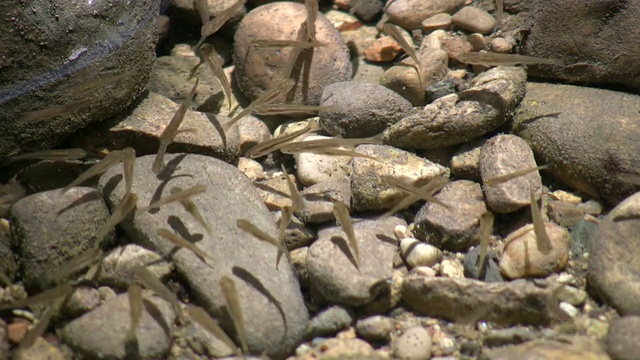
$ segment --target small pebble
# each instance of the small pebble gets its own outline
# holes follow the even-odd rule
[[[266,174],[265,176],[264,170],[261,164],[255,160],[243,157],[240,157],[237,165],[238,169],[244,173],[250,180],[255,181],[262,180],[266,179]]]
[[[401,256],[405,259],[407,265],[411,268],[422,266],[428,267],[437,264],[442,260],[443,254],[441,250],[436,247],[413,238],[406,238],[401,240],[400,245]]]
[[[7,336],[9,341],[14,344],[19,344],[22,340],[27,332],[29,327],[29,322],[22,320],[18,320],[18,321],[8,324],[7,329]]]
[[[514,45],[507,40],[503,38],[499,37],[496,38],[492,39],[491,43],[490,43],[492,51],[498,53],[511,53],[513,46]]]
[[[580,311],[574,306],[566,302],[560,302],[559,307],[560,309],[572,318],[574,318],[578,315]]]
[[[439,272],[441,276],[452,278],[464,278],[464,268],[462,264],[456,259],[444,259],[440,264],[440,270]]]
[[[334,180],[338,178],[344,178],[348,176],[348,169],[352,158],[348,156],[334,156],[305,152],[296,154],[294,156],[296,164],[298,178],[301,183],[307,186],[320,183],[327,180]],[[305,141],[314,140],[327,139],[330,137],[316,135],[312,135],[305,138]]]
[[[429,267],[420,266],[412,269],[410,274],[415,275],[427,277],[434,277],[437,275],[437,271],[433,268]]]
[[[375,40],[367,49],[366,49],[364,53],[367,60],[373,62],[387,62],[391,61],[397,57],[402,51],[402,49],[398,43],[389,36],[385,36]]]
[[[356,330],[359,336],[368,341],[388,341],[392,330],[393,330],[393,321],[388,317],[379,315],[375,315],[357,321],[356,326]]]
[[[320,312],[310,321],[308,329],[308,334],[310,338],[325,336],[331,336],[351,325],[354,319],[352,312],[345,308],[337,305],[336,306],[332,306]]]
[[[421,25],[423,33],[428,34],[436,30],[442,29],[443,30],[448,30],[452,23],[451,15],[446,13],[439,13],[428,18],[422,21]]]
[[[432,347],[432,342],[428,331],[424,327],[418,326],[407,329],[397,340],[395,346],[395,357],[404,360],[427,360],[431,357]]]
[[[483,35],[479,33],[475,33],[468,35],[466,39],[472,45],[474,50],[476,51],[487,50],[488,48]]]
[[[479,8],[472,6],[465,6],[452,16],[452,22],[457,26],[468,31],[484,34],[490,33],[494,28],[496,24],[495,18],[485,11]]]

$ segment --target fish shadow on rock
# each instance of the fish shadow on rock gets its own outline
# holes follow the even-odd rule
[[[351,251],[346,240],[342,237],[338,236],[335,236],[331,237],[330,241],[342,251],[348,259],[354,266],[357,270],[358,268],[358,264],[353,253]]]
[[[102,195],[97,192],[93,191],[91,192],[86,194],[75,200],[70,204],[57,212],[57,215],[60,215],[69,210],[77,206],[87,203],[91,201],[102,200]]]

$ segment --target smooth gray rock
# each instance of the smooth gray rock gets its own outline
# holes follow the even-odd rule
[[[599,225],[595,237],[591,239],[591,246],[589,252],[589,265],[587,276],[589,286],[601,300],[613,307],[623,315],[640,315],[640,264],[637,255],[640,251],[640,193],[636,193],[622,202],[607,215]]]
[[[364,339],[370,341],[385,341],[389,340],[390,335],[393,330],[393,321],[389,317],[378,315],[368,317],[358,320],[356,324],[356,330],[359,336]]]
[[[428,330],[421,326],[415,326],[408,329],[399,337],[397,339],[395,343],[395,357],[404,360],[427,360],[431,358],[432,346],[432,341]]]
[[[496,23],[496,19],[487,12],[476,6],[466,6],[454,13],[451,19],[454,25],[471,32],[483,34],[487,34],[494,30]]]
[[[222,309],[226,304],[218,283],[223,275],[234,280],[238,293],[247,331],[247,342],[252,353],[266,353],[275,358],[285,357],[304,338],[308,317],[297,280],[290,265],[284,256],[276,269],[277,248],[248,234],[236,226],[237,219],[247,219],[277,239],[277,230],[273,220],[252,184],[238,169],[217,159],[199,155],[170,154],[164,159],[167,166],[158,178],[150,171],[154,156],[145,156],[137,159],[134,172],[133,190],[138,196],[138,209],[160,198],[168,195],[171,187],[178,186],[184,189],[197,184],[207,185],[207,191],[191,198],[213,231],[210,236],[184,209],[179,203],[172,203],[155,211],[137,210],[133,219],[129,217],[120,225],[135,242],[164,255],[172,253],[171,258],[178,272],[188,283],[195,301],[221,322],[221,326],[233,335],[231,320]],[[119,201],[124,193],[124,183],[122,179],[122,166],[116,166],[108,170],[100,179],[100,187],[110,203]],[[193,241],[213,259],[206,264],[191,252],[185,249],[175,250],[173,244],[158,236],[157,231],[161,228],[172,229],[187,239]]]
[[[74,291],[62,310],[66,317],[73,319],[98,307],[101,303],[100,293],[97,289],[85,286],[79,286]]]
[[[606,345],[607,351],[613,360],[632,360],[637,358],[640,353],[640,333],[637,331],[640,326],[640,316],[626,316],[612,321],[609,327],[606,339]]]
[[[129,244],[122,247],[118,247],[106,254],[102,262],[100,271],[97,274],[96,280],[101,284],[119,288],[126,289],[129,284],[136,281],[134,269],[139,266],[144,266],[156,276],[161,279],[169,275],[173,269],[173,265],[156,253],[135,244]]]
[[[352,306],[359,306],[370,302],[377,297],[378,292],[386,288],[385,282],[393,275],[393,258],[396,246],[387,240],[393,238],[394,228],[398,225],[406,225],[405,221],[395,217],[389,217],[381,220],[362,218],[353,218],[353,225],[360,255],[359,264],[359,269],[354,266],[354,255],[350,247],[345,234],[339,226],[334,225],[322,227],[318,232],[318,239],[309,248],[307,259],[307,265],[311,281],[325,298],[332,302]]]
[[[331,135],[341,135],[348,138],[369,137],[380,133],[386,128],[401,119],[405,114],[413,109],[411,103],[395,92],[383,86],[364,82],[348,81],[329,85],[325,87],[322,96],[321,106],[338,106],[340,111],[326,111],[320,112],[320,124]]]
[[[140,359],[161,358],[167,355],[174,329],[175,314],[170,304],[158,297],[146,293],[143,297],[143,313],[136,331],[137,346],[127,343],[126,336],[130,326],[131,319],[128,297],[125,293],[110,300],[93,311],[73,320],[62,328],[61,335],[63,342],[86,358],[97,359],[124,359],[138,354]]]
[[[95,244],[95,235],[106,222],[110,215],[101,193],[92,188],[82,187],[76,187],[63,194],[59,189],[33,194],[20,200],[12,207],[10,215],[12,224],[12,236],[26,288],[51,286],[42,279],[44,275],[56,269],[71,259],[81,255],[94,246],[100,246],[114,238],[111,231],[99,244]]]
[[[640,185],[625,180],[627,175],[633,175],[640,160],[640,128],[637,124],[640,96],[594,88],[540,83],[528,83],[526,94],[513,120],[513,133],[525,139],[529,143],[542,164],[551,163],[555,165],[547,171],[564,183],[595,198],[604,198],[611,206],[640,189]]]
[[[384,12],[389,16],[391,22],[399,25],[408,30],[419,29],[422,21],[430,17],[439,13],[453,13],[465,4],[465,0],[400,0],[389,3]]]
[[[331,336],[348,327],[354,322],[354,314],[347,308],[339,306],[332,306],[323,310],[314,316],[309,323],[308,336],[311,338],[322,336]]]
[[[334,201],[340,201],[350,207],[351,199],[351,192],[350,183],[348,178],[341,178],[343,179],[325,181],[311,186],[302,191],[301,194],[305,200],[305,207],[299,215],[299,219],[305,223],[321,223],[330,221],[335,219],[333,212],[333,205]]]
[[[267,89],[274,86],[287,75],[282,74],[290,64],[291,49],[265,48],[257,48],[251,44],[254,40],[283,39],[294,40],[307,15],[304,5],[292,2],[274,2],[255,8],[244,17],[236,30],[234,41],[233,61],[235,66],[234,75],[240,89],[249,99],[255,99]],[[318,14],[316,25],[316,39],[325,45],[302,52],[292,72],[300,85],[295,87],[289,94],[291,98],[287,101],[294,103],[304,103],[310,105],[318,105],[324,88],[328,85],[337,82],[349,80],[353,74],[348,49],[338,30],[322,14]]]
[[[154,60],[160,0],[144,0],[133,2],[116,2],[104,0],[66,2],[62,5],[43,0],[30,1],[28,6],[20,2],[2,2],[0,9],[6,20],[0,23],[0,41],[3,45],[0,51],[0,129],[0,157],[53,147],[77,130],[114,115],[126,108],[144,89]],[[50,114],[34,113],[46,110]]]

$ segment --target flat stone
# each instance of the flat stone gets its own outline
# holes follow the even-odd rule
[[[285,257],[280,260],[280,265],[276,267],[277,250],[275,246],[256,239],[236,226],[237,219],[247,219],[277,239],[277,228],[252,183],[236,168],[217,159],[205,156],[186,154],[168,154],[165,158],[167,166],[158,177],[150,171],[155,156],[146,156],[136,159],[132,191],[137,194],[139,207],[134,217],[128,217],[120,225],[134,242],[165,256],[169,255],[177,270],[187,282],[195,303],[206,309],[228,333],[234,334],[230,319],[220,315],[226,302],[218,284],[223,275],[234,280],[240,299],[250,351],[256,353],[265,352],[274,357],[281,357],[290,352],[301,341],[305,334],[308,317],[296,278]],[[172,203],[150,212],[140,208],[160,198],[167,196],[172,187],[177,186],[185,189],[198,184],[205,184],[208,190],[192,198],[204,219],[214,231],[209,235],[179,203]],[[124,194],[124,184],[121,165],[110,169],[101,177],[99,185],[110,203],[117,202]],[[159,228],[172,229],[187,239],[196,242],[197,246],[208,254],[213,259],[205,263],[187,249],[176,250],[174,245],[156,234]]]
[[[492,32],[496,24],[495,18],[485,11],[475,6],[465,6],[456,12],[452,17],[453,24],[465,30],[476,33],[485,34]]]
[[[492,38],[490,45],[491,45],[491,49],[493,52],[500,53],[511,53],[513,48],[514,44],[507,40],[507,39],[501,37],[497,37],[493,39]]]
[[[330,221],[335,219],[333,212],[333,202],[340,201],[350,207],[351,199],[351,190],[349,180],[347,177],[335,180],[328,180],[309,187],[300,193],[305,201],[305,208],[299,213],[299,219],[305,223],[321,223]]]
[[[393,258],[396,246],[384,240],[384,237],[393,237],[394,226],[407,224],[402,220],[394,217],[379,220],[363,218],[352,218],[354,230],[358,243],[359,255],[359,269],[354,266],[352,249],[348,245],[345,234],[340,227],[335,225],[322,227],[318,232],[318,239],[310,246],[307,258],[307,265],[311,281],[323,295],[331,302],[352,306],[360,306],[372,301],[378,294],[375,289],[384,289],[386,280],[392,277],[393,271]]]
[[[459,144],[473,140],[494,130],[506,122],[508,114],[515,110],[525,93],[526,73],[522,68],[514,67],[496,67],[480,74],[472,81],[468,89],[455,94],[445,96],[424,107],[420,112],[406,117],[385,130],[383,137],[384,143],[390,145],[406,149],[436,149]]]
[[[533,171],[527,174],[519,176],[504,182],[494,183],[488,183],[492,179],[537,166],[533,152],[527,142],[518,136],[507,134],[495,136],[488,140],[481,149],[479,165],[487,205],[494,211],[500,213],[506,213],[513,212],[530,204],[530,194],[532,190],[537,201],[540,197],[542,185],[541,178],[538,171]]]
[[[324,111],[320,113],[320,125],[331,135],[341,135],[346,138],[363,138],[377,135],[389,126],[398,121],[413,109],[411,103],[395,92],[381,85],[352,81],[331,84],[324,89],[322,97],[321,106],[337,106],[343,111]]]
[[[84,286],[78,286],[69,299],[64,305],[65,305],[62,310],[65,315],[69,318],[76,318],[96,308],[101,305],[101,300],[99,291],[95,288]]]
[[[125,293],[108,301],[93,311],[73,320],[62,328],[61,335],[62,341],[76,351],[88,357],[97,359],[112,358],[122,359],[127,355],[131,356],[132,350],[127,344],[126,337],[130,326],[131,318],[128,297]],[[174,328],[175,314],[170,304],[160,298],[147,293],[143,298],[144,305],[141,319],[136,331],[137,349],[133,350],[138,353],[140,358],[157,358],[166,356],[171,341]]]
[[[450,14],[446,13],[438,13],[422,21],[421,24],[422,31],[426,34],[439,29],[446,30],[451,26],[452,22]]]
[[[528,83],[525,96],[513,119],[513,132],[527,141],[542,164],[553,163],[554,165],[548,172],[562,182],[595,198],[604,198],[608,204],[614,206],[626,197],[640,190],[640,186],[625,181],[624,176],[635,170],[640,160],[640,144],[637,140],[640,136],[640,127],[633,125],[630,119],[636,119],[640,105],[640,96],[594,88],[540,83]],[[583,104],[591,104],[587,108]]]
[[[305,152],[294,154],[298,178],[303,185],[312,185],[320,183],[324,181],[333,180],[338,180],[347,177],[351,157],[347,156],[335,156]],[[304,138],[304,141],[327,139],[330,137],[316,135],[311,135]]]
[[[465,4],[465,0],[456,0],[452,1],[448,0],[398,0],[389,4],[384,12],[389,16],[390,21],[401,26],[406,29],[410,30],[419,29],[422,21],[434,15],[441,13],[448,13],[450,14],[454,12]]]
[[[110,215],[101,193],[92,188],[82,187],[75,187],[63,194],[59,189],[33,194],[18,201],[11,209],[12,236],[16,246],[16,257],[21,261],[23,280],[27,287],[34,287],[45,288],[52,284],[45,283],[43,276],[59,267],[70,260],[83,254],[94,246],[100,246],[114,238],[112,231],[99,243],[95,244],[95,235],[106,222]]]
[[[366,60],[373,62],[389,62],[393,60],[403,51],[401,46],[392,38],[388,36],[384,36],[375,40],[364,52]]]
[[[475,181],[480,181],[480,172],[479,168],[480,154],[482,147],[486,141],[483,137],[470,142],[462,144],[453,156],[450,163],[451,174],[457,178]]]
[[[285,206],[291,206],[290,192],[286,180],[284,176],[278,176],[266,180],[258,181],[254,184],[257,190],[259,195],[270,211],[278,210]],[[290,179],[295,183],[296,179],[294,175],[289,175]]]
[[[640,263],[636,255],[640,250],[640,193],[636,193],[619,204],[602,220],[591,242],[589,253],[589,265],[587,276],[589,286],[600,299],[623,315],[640,315]]]
[[[637,357],[640,352],[640,334],[636,331],[640,325],[640,317],[636,316],[626,316],[612,321],[609,327],[605,343],[607,351],[613,360],[631,360]]]
[[[456,251],[467,248],[478,243],[476,236],[479,225],[479,219],[482,214],[487,211],[480,185],[474,182],[466,180],[459,180],[447,184],[435,197],[448,205],[450,209],[445,208],[438,204],[428,202],[418,212],[414,220],[419,237],[436,246]]]
[[[449,169],[429,161],[412,153],[389,146],[379,145],[360,145],[355,150],[375,157],[380,160],[378,162],[363,158],[352,158],[351,167],[352,207],[357,211],[370,211],[390,209],[405,195],[401,191],[392,187],[382,180],[381,176],[391,176],[401,179],[411,179],[414,186],[421,186],[439,176],[449,177]]]
[[[102,262],[101,267],[96,279],[99,283],[110,286],[123,289],[127,288],[129,284],[136,281],[134,269],[139,266],[144,266],[156,276],[161,279],[169,275],[173,271],[173,266],[170,262],[163,260],[161,256],[154,252],[135,244],[129,244],[122,247],[119,247],[107,253]]]
[[[547,324],[555,317],[549,310],[549,305],[552,300],[552,290],[548,288],[540,288],[531,283],[520,281],[504,283],[488,283],[466,278],[424,277],[412,275],[404,279],[402,287],[403,300],[420,314],[429,316],[442,318],[459,323],[472,324],[482,320],[505,324],[523,323],[530,324]]]
[[[322,336],[331,336],[348,327],[354,322],[354,314],[349,309],[339,306],[332,306],[326,309],[325,309],[318,313],[310,320],[308,332],[308,336],[312,338]]]
[[[499,347],[491,349],[483,349],[481,357],[490,360],[496,360],[519,359],[527,360],[542,359],[591,360],[606,360],[610,359],[600,342],[585,336],[577,335],[559,341],[550,339],[534,340],[519,345]]]

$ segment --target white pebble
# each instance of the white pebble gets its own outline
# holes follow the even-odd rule
[[[408,360],[427,360],[431,357],[432,347],[432,342],[428,331],[424,328],[420,326],[416,326],[406,330],[397,340],[395,351],[395,357],[399,359]]]
[[[464,267],[459,261],[451,259],[446,259],[441,262],[441,266],[439,271],[440,275],[447,277],[454,278],[464,278]]]
[[[575,318],[579,313],[578,309],[572,305],[566,302],[560,302],[559,306],[561,310],[571,317],[571,318]]]
[[[424,243],[414,238],[403,238],[400,243],[400,249],[402,257],[404,258],[407,265],[412,268],[419,266],[433,266],[441,261],[443,254],[441,250],[429,244]]]

